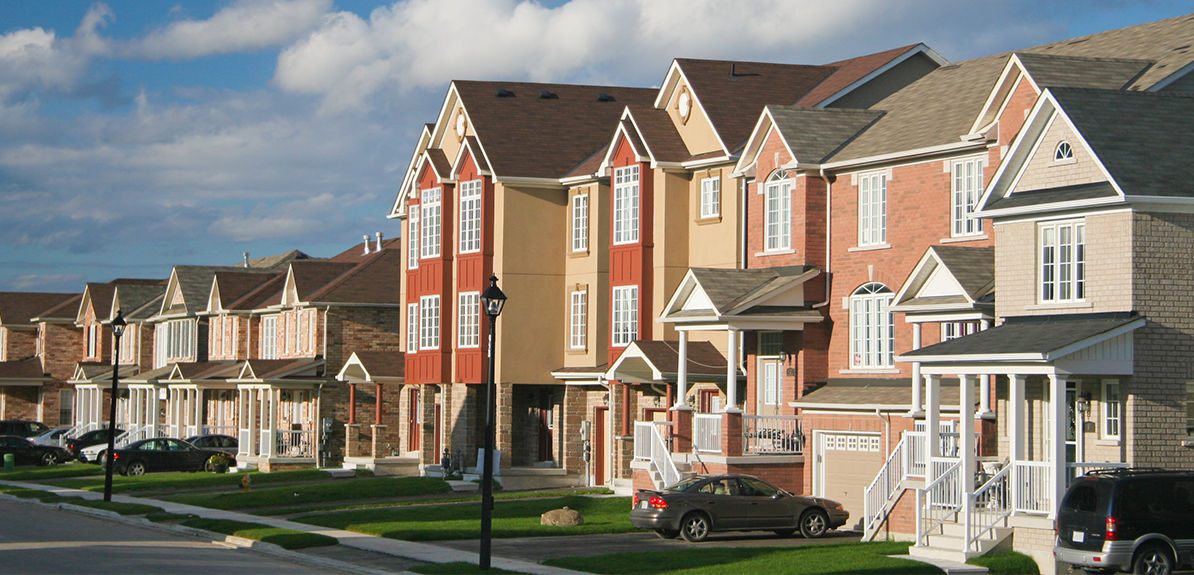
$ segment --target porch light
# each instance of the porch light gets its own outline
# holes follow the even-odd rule
[[[497,286],[498,277],[494,275],[490,277],[491,284],[480,297],[485,313],[489,318],[488,347],[488,377],[486,382],[487,398],[484,445],[484,450],[481,491],[482,495],[480,551],[479,556],[479,566],[481,570],[489,570],[491,565],[492,515],[494,504],[492,489],[494,453],[496,444],[495,431],[496,411],[495,355],[496,339],[496,321],[502,310],[507,299],[505,295]]]
[[[486,315],[492,318],[496,318],[501,313],[507,298],[503,292],[497,286],[498,279],[495,275],[490,278],[491,284],[480,297]]]
[[[111,325],[114,339],[112,385],[110,397],[110,415],[108,428],[109,432],[105,478],[104,501],[110,502],[112,495],[112,486],[115,458],[115,442],[116,428],[115,423],[118,400],[118,387],[120,359],[120,340],[124,333],[127,323],[122,314],[122,310],[118,310],[116,318],[111,321]]]
[[[1085,414],[1089,412],[1090,406],[1090,393],[1086,393],[1079,397],[1075,401],[1075,406],[1078,413]]]

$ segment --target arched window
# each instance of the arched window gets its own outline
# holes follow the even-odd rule
[[[890,368],[893,364],[894,328],[893,315],[888,309],[888,305],[894,293],[886,286],[876,281],[862,286],[852,294],[850,304],[851,356],[850,365],[851,369]]]
[[[1073,151],[1071,146],[1068,142],[1063,140],[1057,146],[1054,153],[1054,161],[1060,161],[1073,159]]]
[[[765,187],[765,228],[764,251],[779,251],[791,249],[791,193],[792,181],[787,173],[782,170],[777,170],[768,177]]]

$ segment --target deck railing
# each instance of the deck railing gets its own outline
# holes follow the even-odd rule
[[[721,440],[722,414],[694,414],[694,429],[693,446],[696,451],[706,453],[718,453],[722,452]]]
[[[1011,466],[1004,466],[972,494],[968,496],[969,512],[966,519],[967,545],[967,550],[978,551],[977,542],[1012,514],[1012,508],[1009,495],[1011,472]]]
[[[1036,514],[1049,514],[1052,510],[1052,466],[1051,462],[1033,461],[1016,461],[1012,471],[1014,484],[1015,498],[1014,504],[1016,512]]]
[[[276,432],[276,448],[272,456],[277,457],[300,458],[313,458],[315,454],[314,443],[314,430],[280,430]]]
[[[929,464],[936,478],[924,488],[917,490],[917,546],[928,546],[928,536],[944,523],[956,520],[964,502],[962,496],[962,486],[961,459],[934,458]]]
[[[226,425],[222,426],[208,425],[204,425],[202,434],[207,435],[218,434],[231,436],[235,437],[237,429],[236,425]]]
[[[758,454],[799,454],[804,452],[804,435],[801,428],[801,416],[743,415],[744,452]]]
[[[905,472],[908,459],[907,452],[907,438],[901,438],[872,483],[866,488],[864,496],[864,514],[863,518],[864,534],[863,540],[869,541],[874,538],[887,515],[889,502],[894,500],[895,495],[902,490],[901,484]]]

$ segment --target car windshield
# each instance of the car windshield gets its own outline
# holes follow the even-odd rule
[[[673,492],[684,492],[690,489],[696,484],[704,480],[703,479],[697,478],[691,478],[679,482],[665,489],[666,491]]]

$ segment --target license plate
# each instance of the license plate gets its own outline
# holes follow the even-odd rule
[[[649,507],[648,502],[644,500],[640,502],[640,506],[642,509],[646,509]]]
[[[1081,531],[1074,531],[1072,534],[1072,541],[1076,543],[1080,543],[1084,542],[1085,536],[1085,532]]]

